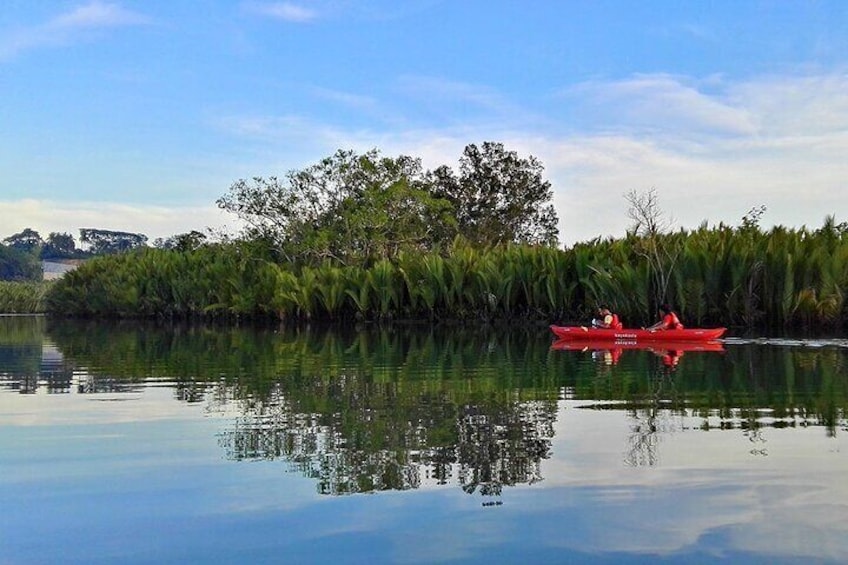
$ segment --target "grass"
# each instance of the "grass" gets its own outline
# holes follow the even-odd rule
[[[0,281],[0,314],[27,314],[46,313],[45,297],[49,288],[52,286],[53,282],[28,282]]]

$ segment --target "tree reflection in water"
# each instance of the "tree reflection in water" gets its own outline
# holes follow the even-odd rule
[[[667,363],[666,356],[643,351],[593,356],[591,351],[554,351],[546,328],[491,330],[383,328],[364,331],[290,330],[270,328],[52,321],[0,322],[0,385],[8,391],[33,392],[44,386],[51,392],[86,394],[137,391],[154,384],[169,388],[180,402],[203,403],[207,411],[227,416],[231,423],[217,438],[227,458],[234,460],[281,459],[293,470],[315,479],[319,493],[336,494],[412,489],[428,485],[459,484],[466,492],[491,496],[500,494],[505,486],[534,483],[543,479],[543,462],[551,453],[556,421],[566,389],[569,398],[626,412],[632,423],[624,457],[626,466],[660,465],[661,438],[680,431],[740,430],[753,445],[751,454],[766,455],[763,431],[771,427],[821,426],[830,436],[844,430],[848,391],[848,353],[845,348],[772,347],[760,345],[728,348],[725,353],[689,352]]]
[[[519,399],[499,399],[471,404],[457,404],[450,395],[426,393],[420,396],[402,398],[395,383],[364,387],[359,379],[346,378],[343,385],[324,392],[329,405],[343,398],[348,410],[313,413],[300,412],[282,386],[263,402],[250,402],[233,428],[220,435],[219,442],[229,458],[237,460],[286,458],[292,469],[317,480],[319,493],[343,494],[419,488],[424,481],[444,485],[454,478],[467,493],[478,492],[485,496],[500,495],[503,486],[535,482],[542,479],[540,461],[549,456],[557,408],[556,401],[523,401]]]
[[[681,406],[681,399],[676,388],[674,371],[678,365],[682,352],[656,352],[662,362],[647,375],[648,387],[647,394],[640,399],[634,398],[634,406],[630,411],[630,416],[634,421],[631,427],[631,434],[628,439],[628,448],[624,458],[625,465],[635,467],[656,465],[659,461],[659,448],[660,434],[666,434],[681,430],[682,426],[675,424],[673,419],[674,411]]]

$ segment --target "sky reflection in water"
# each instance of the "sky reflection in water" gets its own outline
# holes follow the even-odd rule
[[[616,562],[669,561],[844,562],[848,556],[848,462],[845,457],[846,351],[837,344],[728,343],[724,352],[685,352],[673,368],[663,365],[661,352],[629,350],[613,355],[552,349],[549,335],[537,329],[511,333],[411,331],[294,334],[268,330],[50,324],[44,320],[0,320],[0,495],[5,511],[0,519],[0,562],[402,562]]]

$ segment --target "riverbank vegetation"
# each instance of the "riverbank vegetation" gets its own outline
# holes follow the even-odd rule
[[[7,314],[33,314],[46,312],[46,296],[52,284],[51,282],[36,282],[4,281],[0,280],[0,313]]]
[[[323,320],[455,320],[478,321],[510,320],[563,322],[587,319],[601,302],[617,310],[629,326],[641,326],[651,320],[657,298],[656,271],[644,249],[659,246],[674,257],[663,298],[675,304],[688,325],[780,326],[843,325],[847,316],[844,291],[848,286],[848,230],[829,219],[819,230],[775,228],[764,232],[755,225],[707,227],[650,237],[633,234],[621,239],[596,240],[566,249],[515,244],[478,248],[458,239],[444,249],[424,253],[402,252],[393,258],[348,266],[329,260],[313,265],[274,262],[246,243],[213,244],[186,251],[150,249],[91,260],[59,281],[49,295],[50,312],[84,316],[158,317],[267,317],[290,321]]]
[[[600,303],[610,305],[630,328],[653,322],[658,304],[671,302],[688,326],[839,326],[847,320],[844,289],[848,287],[848,228],[830,216],[819,229],[775,227],[764,231],[758,223],[765,207],[751,209],[738,226],[702,224],[698,229],[673,231],[665,224],[655,190],[626,193],[632,226],[624,238],[598,239],[563,249],[558,246],[551,188],[537,159],[521,157],[497,143],[466,146],[457,172],[445,166],[426,172],[418,159],[341,151],[308,168],[285,176],[236,181],[217,204],[240,218],[247,227],[238,239],[213,242],[193,234],[173,238],[175,244],[152,249],[142,245],[124,253],[93,258],[55,284],[48,297],[48,311],[59,315],[161,318],[266,318],[295,323],[307,321],[471,321],[586,322]]]

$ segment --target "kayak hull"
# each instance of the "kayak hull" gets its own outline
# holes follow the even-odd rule
[[[653,342],[694,342],[714,340],[721,338],[726,333],[726,328],[691,328],[671,330],[620,329],[620,330],[579,326],[563,326],[551,325],[550,329],[559,340],[584,341],[596,341],[630,343]]]
[[[623,341],[619,342],[608,340],[586,340],[558,339],[550,347],[556,350],[578,351],[627,350],[645,350],[655,352],[665,351],[686,352],[721,352],[726,351],[722,342],[713,340],[697,341],[645,341],[640,343]]]

